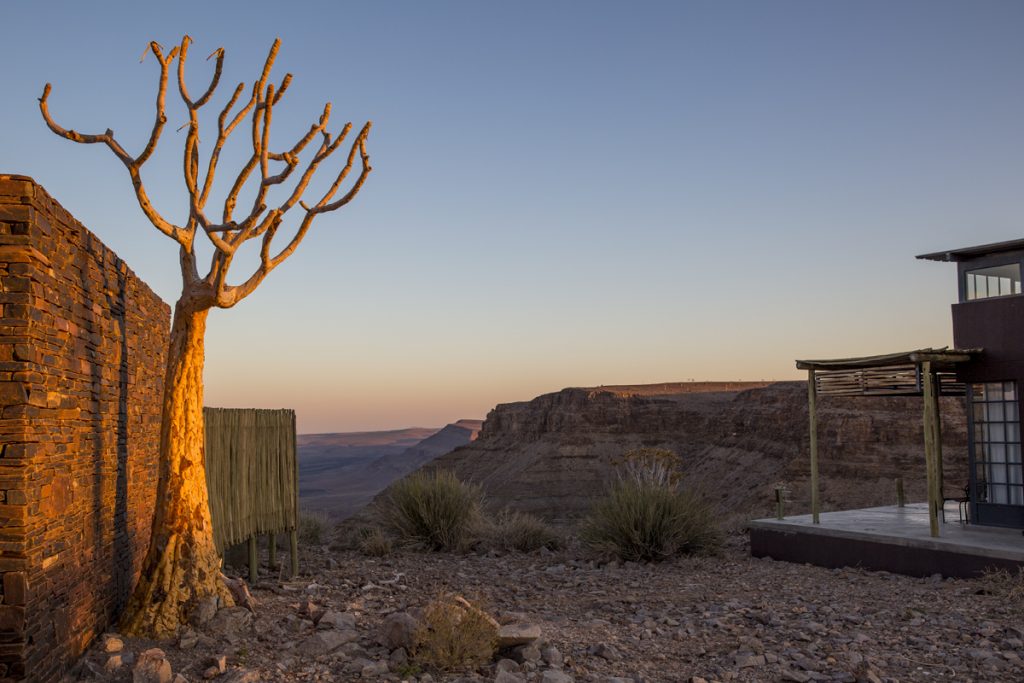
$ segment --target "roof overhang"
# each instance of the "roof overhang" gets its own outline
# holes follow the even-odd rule
[[[969,260],[983,256],[1007,252],[1024,250],[1024,238],[1006,241],[925,254],[916,256],[917,259],[950,262],[957,262]]]
[[[945,347],[936,349],[930,348],[872,356],[823,360],[796,360],[797,369],[832,370],[847,370],[890,367],[929,362],[933,364],[935,370],[953,369],[956,364],[967,362],[982,352],[982,349],[949,349]]]

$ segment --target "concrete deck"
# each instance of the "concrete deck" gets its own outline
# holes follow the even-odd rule
[[[752,555],[830,567],[855,566],[921,576],[938,573],[947,576],[975,576],[990,568],[1013,568],[1024,566],[1024,537],[1020,530],[978,526],[959,522],[956,503],[947,504],[945,525],[940,523],[940,537],[931,538],[926,503],[917,503],[901,508],[894,506],[820,513],[821,524],[814,525],[810,515],[752,521],[749,525]]]

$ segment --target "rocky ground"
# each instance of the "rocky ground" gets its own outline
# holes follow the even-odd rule
[[[600,563],[574,548],[552,553],[499,555],[397,553],[381,558],[323,548],[306,554],[305,573],[297,580],[264,580],[254,587],[255,615],[240,606],[206,614],[202,625],[186,630],[176,641],[157,643],[106,635],[69,674],[67,681],[197,681],[212,679],[224,683],[255,681],[477,681],[562,683],[590,681],[609,683],[669,681],[784,681],[889,682],[949,680],[960,681],[1024,681],[1024,634],[1022,582],[1007,576],[968,580],[921,579],[854,569],[832,570],[750,558],[743,542],[737,537],[716,557],[683,559],[658,565]],[[444,591],[464,596],[504,622],[539,627],[540,639],[499,653],[487,666],[473,672],[422,671],[401,646],[409,634],[412,615]]]

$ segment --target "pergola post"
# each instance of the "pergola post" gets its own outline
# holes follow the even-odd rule
[[[814,368],[808,370],[808,399],[809,421],[810,478],[812,520],[814,524],[820,524],[820,511],[817,432],[817,390]]]
[[[924,433],[928,502],[930,533],[932,537],[939,537],[939,522],[938,518],[939,508],[942,504],[941,488],[941,465],[938,460],[941,456],[941,428],[938,411],[938,399],[936,381],[931,362],[925,360],[920,367],[923,377]]]

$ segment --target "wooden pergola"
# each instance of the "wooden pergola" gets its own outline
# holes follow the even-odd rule
[[[820,504],[818,463],[817,412],[817,396],[923,396],[924,435],[930,532],[933,537],[939,536],[939,516],[943,503],[943,480],[941,442],[941,418],[938,399],[940,395],[965,395],[966,388],[956,380],[955,369],[958,364],[967,362],[980,353],[982,349],[949,349],[944,347],[866,357],[824,360],[796,360],[797,369],[808,370],[808,394],[810,433],[811,504],[813,523],[819,524]]]

